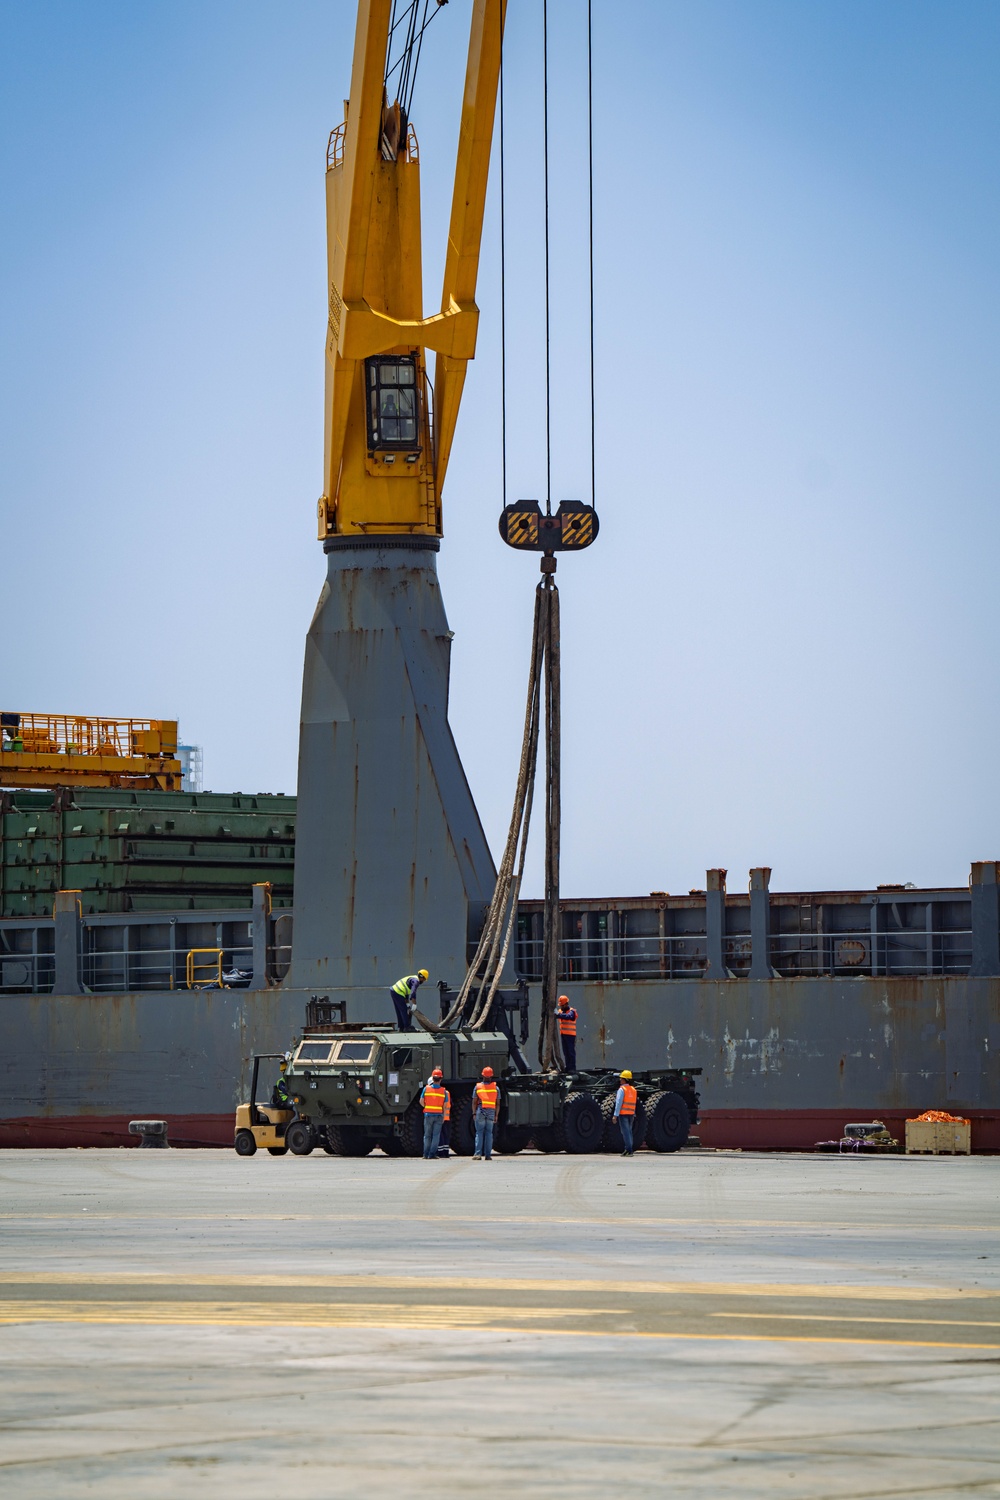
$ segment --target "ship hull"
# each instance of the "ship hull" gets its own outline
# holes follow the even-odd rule
[[[929,976],[919,978],[627,981],[565,985],[580,1015],[579,1065],[701,1067],[702,1115],[698,1131],[703,1146],[769,1150],[810,1149],[818,1141],[838,1137],[847,1121],[880,1117],[899,1135],[905,1118],[935,1107],[971,1118],[974,1151],[1000,1151],[1000,979]],[[143,992],[114,995],[9,995],[1,998],[4,1086],[0,1095],[0,1146],[125,1146],[130,1118],[166,1118],[174,1145],[213,1146],[232,1142],[233,1110],[247,1088],[251,1054],[284,1049],[301,1028],[309,993],[294,989]],[[351,1021],[388,1019],[389,996],[379,989],[337,991]],[[539,996],[532,988],[533,1031]]]

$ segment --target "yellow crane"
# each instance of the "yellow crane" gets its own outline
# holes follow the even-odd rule
[[[326,357],[325,489],[318,506],[319,538],[388,535],[441,536],[441,498],[468,362],[475,353],[478,319],[475,300],[506,0],[474,0],[453,196],[440,312],[423,317],[419,158],[416,134],[398,97],[389,104],[385,81],[392,15],[391,0],[360,0],[347,118],[329,136],[326,182],[329,304]],[[397,27],[420,8],[401,5]],[[436,355],[432,398],[427,351]]]
[[[78,786],[173,790],[182,788],[182,764],[177,758],[178,725],[176,721],[112,718],[97,716],[12,712],[0,713],[0,787],[16,788]]]
[[[409,116],[422,30],[440,14],[454,21],[459,7],[429,0],[359,0],[349,98],[343,121],[329,137],[326,170],[328,260],[324,480],[318,520],[328,571],[306,642],[299,751],[295,921],[289,984],[312,991],[344,986],[378,1019],[398,974],[422,967],[455,984],[463,976],[496,884],[496,872],[447,719],[450,639],[435,563],[442,530],[441,498],[468,362],[475,352],[478,312],[475,302],[506,0],[473,0],[440,311],[423,316],[418,144]]]

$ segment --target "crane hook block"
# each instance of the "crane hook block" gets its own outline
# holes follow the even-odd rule
[[[578,551],[587,547],[596,539],[599,529],[598,517],[594,507],[572,500],[562,501],[554,515],[544,515],[538,502],[534,500],[521,500],[505,507],[499,521],[500,535],[507,544],[515,549],[541,552]]]

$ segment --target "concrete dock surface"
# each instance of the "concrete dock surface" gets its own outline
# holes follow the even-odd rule
[[[488,1162],[292,1157],[239,1159],[232,1151],[0,1151],[0,1496],[166,1500],[176,1497],[431,1497],[447,1492],[569,1497],[615,1494],[839,1500],[1000,1495],[1000,1158],[848,1158],[689,1151],[631,1158],[518,1155]]]

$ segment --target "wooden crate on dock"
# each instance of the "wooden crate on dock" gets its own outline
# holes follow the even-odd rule
[[[905,1146],[907,1154],[971,1154],[971,1125],[969,1121],[954,1121],[950,1122],[907,1120],[905,1126]]]

